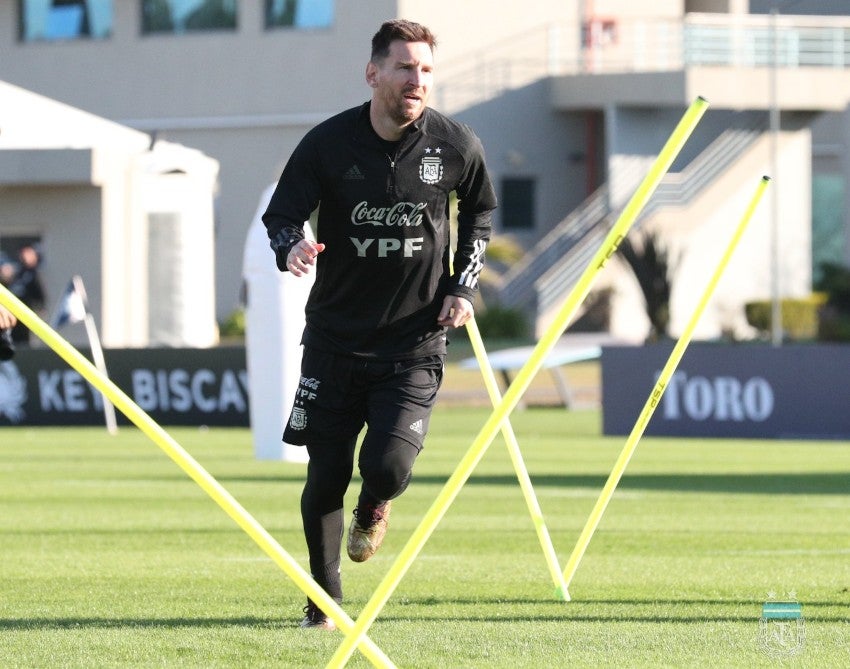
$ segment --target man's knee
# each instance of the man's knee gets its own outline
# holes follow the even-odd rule
[[[382,500],[393,499],[403,493],[410,481],[414,462],[418,453],[418,449],[408,441],[391,435],[382,435],[382,439],[387,440],[387,445],[383,448],[377,448],[366,440],[361,448],[359,467],[364,487],[373,497]]]

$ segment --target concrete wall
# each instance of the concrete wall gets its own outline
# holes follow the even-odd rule
[[[0,32],[0,50],[17,56],[0,60],[0,78],[114,120],[127,119],[205,117],[245,114],[276,114],[309,111],[330,112],[346,101],[359,99],[363,70],[369,54],[369,41],[379,18],[395,16],[394,0],[369,0],[369,12],[363,12],[361,2],[338,0],[334,27],[327,30],[263,29],[263,2],[239,2],[238,30],[176,35],[142,35],[140,2],[113,2],[114,16],[113,30],[110,39],[19,44],[16,39],[17,2],[0,2],[0,24],[8,28]]]
[[[577,28],[580,0],[532,0],[522,3],[504,2],[498,3],[476,0],[461,2],[454,0],[398,0],[398,16],[422,22],[434,31],[438,39],[438,67],[466,60],[469,65],[481,62],[483,56],[491,57],[509,53],[517,60],[531,57],[540,58],[540,39],[535,44],[523,39],[523,35],[530,33],[537,34],[540,29],[554,23],[571,24]],[[575,44],[576,31],[574,36],[563,35],[562,49]]]
[[[610,16],[626,19],[638,18],[642,19],[657,18],[678,18],[684,14],[684,0],[655,0],[650,3],[629,2],[628,0],[593,0],[592,5],[594,14],[601,17]]]
[[[497,191],[502,176],[534,178],[537,184],[536,219],[531,230],[512,230],[510,235],[523,244],[533,243],[554,223],[558,222],[584,198],[585,162],[573,158],[586,149],[584,120],[581,114],[553,114],[548,107],[548,84],[542,81],[507,93],[495,100],[472,107],[458,114],[457,118],[471,125],[480,136],[484,145],[488,166],[495,178]],[[495,213],[496,234],[503,234],[501,212],[497,209]],[[539,146],[546,146],[548,151],[539,151]]]
[[[644,224],[644,229],[656,230],[663,235],[673,266],[670,334],[678,338],[687,325],[762,176],[771,175],[773,179],[718,285],[695,331],[695,339],[710,339],[729,334],[743,339],[754,334],[746,322],[743,306],[747,301],[772,299],[774,260],[772,252],[773,236],[777,230],[779,291],[783,296],[802,297],[809,294],[811,285],[811,194],[809,176],[811,172],[811,137],[805,119],[787,119],[778,143],[778,173],[773,170],[771,136],[766,133],[727,170],[684,209],[667,208]],[[643,298],[631,273],[619,260],[613,264],[605,284],[616,287],[612,302],[612,333],[625,340],[641,341],[649,330],[643,307]]]

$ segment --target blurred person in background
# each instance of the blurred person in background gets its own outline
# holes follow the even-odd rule
[[[22,246],[18,253],[18,266],[11,282],[8,286],[9,290],[28,307],[36,312],[43,310],[45,303],[45,294],[39,273],[40,257],[33,245]],[[12,331],[12,339],[17,344],[29,344],[30,338],[30,331],[23,323],[17,322]]]

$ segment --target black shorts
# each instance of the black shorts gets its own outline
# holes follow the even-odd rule
[[[349,439],[357,436],[366,424],[370,431],[384,432],[402,438],[421,451],[428,428],[430,417],[443,376],[444,355],[435,355],[406,360],[380,361],[342,356],[305,347],[302,359],[300,380],[290,417],[284,430],[283,439],[286,443],[309,445]]]

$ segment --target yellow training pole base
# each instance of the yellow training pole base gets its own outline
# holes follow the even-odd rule
[[[570,602],[571,598],[568,590],[560,586],[558,586],[555,591],[555,598],[561,600],[565,602]]]

